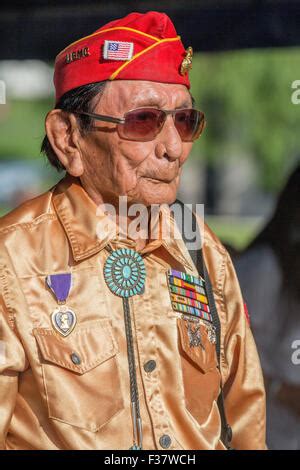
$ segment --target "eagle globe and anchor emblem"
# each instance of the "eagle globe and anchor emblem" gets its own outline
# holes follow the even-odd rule
[[[184,76],[185,75],[192,69],[193,48],[190,46],[185,50],[186,54],[181,64],[180,73],[180,74]]]

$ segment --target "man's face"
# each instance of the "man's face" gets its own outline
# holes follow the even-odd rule
[[[192,143],[182,141],[174,125],[173,118],[169,114],[161,131],[152,141],[144,142],[138,142],[121,139],[118,135],[115,124],[95,121],[93,130],[84,136],[81,145],[84,168],[84,173],[81,178],[85,187],[101,194],[105,202],[116,202],[118,196],[126,194],[129,202],[142,203],[146,205],[154,204],[171,203],[175,200],[182,166],[191,151]],[[151,107],[170,110],[193,107],[191,97],[185,86],[177,84],[168,84],[146,81],[118,80],[113,82],[108,82],[103,95],[93,112],[114,117],[123,117],[125,113],[136,108],[145,107]]]

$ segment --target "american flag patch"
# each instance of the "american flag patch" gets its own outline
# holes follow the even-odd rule
[[[129,60],[132,58],[134,45],[132,42],[125,42],[117,41],[105,40],[104,44],[103,53],[103,58],[109,60],[118,60],[122,61]]]

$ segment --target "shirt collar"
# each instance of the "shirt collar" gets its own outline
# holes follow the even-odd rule
[[[117,233],[117,228],[110,218],[100,210],[82,187],[79,179],[67,175],[55,186],[53,194],[53,202],[54,208],[67,236],[72,250],[73,256],[77,262],[97,253],[110,243],[113,248],[124,244],[125,246],[134,248],[135,244],[134,240],[122,239]],[[149,253],[162,246],[177,260],[190,269],[192,269],[192,261],[177,228],[174,220],[167,205],[160,206],[159,216],[156,222],[159,236],[149,242],[143,250],[141,250],[141,254]]]

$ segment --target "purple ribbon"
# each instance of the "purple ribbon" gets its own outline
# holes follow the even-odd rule
[[[68,297],[71,288],[71,284],[72,274],[70,273],[65,273],[61,274],[58,274],[50,275],[46,277],[46,281],[48,286],[54,294],[58,302],[65,302]]]

